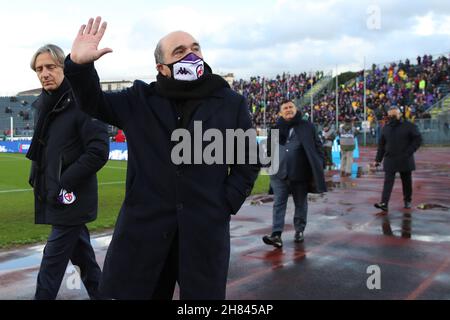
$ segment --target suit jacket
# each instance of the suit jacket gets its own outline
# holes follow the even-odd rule
[[[286,161],[287,176],[289,180],[294,181],[298,180],[300,176],[303,176],[302,170],[305,170],[299,166],[300,161],[300,147],[302,146],[305,152],[312,172],[311,179],[309,182],[309,193],[323,193],[327,191],[324,175],[324,163],[325,165],[323,146],[316,132],[314,125],[302,119],[299,124],[294,127],[295,134],[288,144],[287,152],[281,151],[284,147],[280,145],[278,146],[280,153],[284,153],[285,159],[280,159]],[[268,150],[271,150],[271,133],[269,133],[268,144]],[[283,171],[276,174],[284,175]]]

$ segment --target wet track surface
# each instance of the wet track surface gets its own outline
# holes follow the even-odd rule
[[[331,191],[324,195],[312,195],[309,202],[308,225],[305,232],[305,242],[299,245],[293,242],[293,201],[289,201],[285,232],[283,234],[284,247],[280,249],[265,245],[261,240],[262,236],[271,232],[272,210],[271,196],[249,198],[237,216],[233,217],[231,224],[231,256],[227,294],[227,299],[442,299],[450,299],[450,148],[424,148],[416,155],[418,171],[413,174],[414,187],[413,206],[411,210],[403,209],[403,205],[400,178],[397,178],[388,214],[384,214],[372,206],[380,200],[384,173],[368,170],[368,164],[374,160],[375,149],[362,149],[358,162],[364,172],[360,178],[340,178],[336,172],[328,174],[328,185]],[[43,246],[39,245],[18,250],[0,252],[0,299],[32,299]],[[71,276],[66,274],[58,299],[88,299],[85,290],[69,290],[66,284]],[[101,266],[110,238],[108,234],[92,237],[98,260]],[[370,266],[379,266],[381,289],[368,290],[367,282],[372,273],[366,272]]]

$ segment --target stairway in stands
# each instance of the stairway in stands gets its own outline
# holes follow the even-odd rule
[[[440,85],[440,88],[439,88],[444,95],[444,98],[442,99],[437,103],[429,109],[430,115],[431,113],[432,118],[437,118],[443,115],[447,116],[449,114],[450,110],[450,89],[448,85]]]
[[[302,107],[306,105],[309,105],[311,101],[311,97],[312,95],[313,99],[319,94],[326,88],[328,87],[328,86],[333,79],[331,71],[330,73],[326,75],[311,88],[300,100],[296,102],[297,107]]]

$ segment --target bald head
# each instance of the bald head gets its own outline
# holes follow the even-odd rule
[[[182,31],[176,31],[170,33],[162,38],[159,42],[155,50],[155,58],[157,66],[157,70],[164,75],[169,76],[171,73],[169,68],[164,65],[170,64],[177,61],[181,59],[188,54],[192,52],[201,58],[203,58],[200,46],[198,41],[190,34],[186,32]]]

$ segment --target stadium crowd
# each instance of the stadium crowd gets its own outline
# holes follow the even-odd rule
[[[410,59],[382,66],[373,65],[371,70],[366,71],[367,107],[368,120],[373,123],[384,119],[390,106],[395,105],[399,106],[407,118],[411,120],[431,117],[427,110],[444,97],[448,93],[450,82],[450,75],[448,57],[442,56],[434,60],[430,54],[423,57],[417,57],[417,64],[411,64]],[[241,80],[233,82],[233,88],[244,95],[247,99],[254,123],[258,128],[264,125],[264,91],[263,84],[266,84],[266,122],[268,126],[275,122],[280,102],[285,98],[299,99],[324,76],[322,71],[312,75],[304,73],[290,77],[286,73],[273,79],[267,79],[259,77],[252,78],[248,81]],[[339,86],[339,121],[349,117],[357,121],[363,121],[364,113],[364,78],[363,71],[359,71],[355,79]],[[323,125],[336,120],[336,91],[325,89],[314,102],[313,109],[314,122]],[[311,117],[311,105],[304,105],[301,110],[306,118]]]
[[[275,123],[277,116],[279,107],[282,101],[288,99],[299,99],[319,81],[323,78],[324,74],[321,70],[315,73],[304,73],[292,75],[285,73],[278,75],[273,79],[269,79],[261,77],[252,77],[249,81],[241,79],[233,82],[233,89],[243,95],[247,100],[251,112],[253,116],[254,125],[259,126],[263,125],[264,121],[264,108],[266,108],[266,124]],[[264,95],[266,100],[264,103]]]

